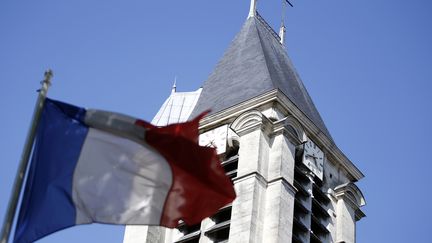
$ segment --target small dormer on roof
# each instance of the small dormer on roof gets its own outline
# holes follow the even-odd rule
[[[175,123],[183,122],[187,121],[191,114],[193,109],[195,106],[201,93],[202,89],[200,87],[198,90],[190,92],[177,92],[176,88],[176,81],[174,81],[170,96],[166,100],[161,107],[158,112],[153,119],[151,123],[158,126],[163,126]]]

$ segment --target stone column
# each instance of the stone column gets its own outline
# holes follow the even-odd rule
[[[350,182],[336,187],[334,190],[334,193],[337,200],[336,213],[336,242],[341,243],[355,243],[356,235],[356,221],[360,220],[360,219],[366,215],[361,211],[360,207],[365,206],[365,201],[363,196],[360,190],[354,183]]]
[[[249,242],[290,243],[292,239],[292,234],[295,194],[296,190],[293,185],[295,160],[295,145],[298,141],[292,141],[292,137],[284,126],[283,121],[273,123],[258,111],[249,111],[236,119],[231,126],[240,137],[240,145],[237,177],[234,182],[238,198],[233,202],[229,242]]]
[[[234,180],[234,184],[237,196],[232,205],[232,212],[229,238],[229,242],[262,242],[263,222],[263,215],[265,204],[265,193],[267,185],[266,178],[269,154],[269,143],[268,132],[270,121],[258,111],[250,111],[238,117],[230,127],[240,136],[240,144],[237,176]]]
[[[352,207],[350,207],[348,203],[342,198],[340,198],[337,203],[337,217],[336,222],[337,226],[336,235],[336,242],[353,243],[355,242],[355,226],[354,211]]]
[[[289,243],[292,239],[292,233],[294,209],[294,202],[296,189],[293,187],[295,159],[295,147],[285,135],[283,132],[278,132],[273,137],[271,146],[267,177],[266,179],[268,183],[266,192],[265,203],[263,238],[261,242]]]

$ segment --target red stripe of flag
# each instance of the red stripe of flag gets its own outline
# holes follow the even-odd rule
[[[205,218],[211,216],[219,209],[234,200],[236,196],[231,180],[225,174],[214,148],[204,147],[198,145],[198,139],[199,133],[198,128],[200,119],[208,113],[203,113],[192,121],[160,127],[156,127],[144,121],[137,121],[136,124],[147,128],[146,133],[146,142],[162,154],[169,163],[173,173],[173,183],[165,201],[164,210],[161,220],[161,225],[168,227],[173,228],[178,226],[179,220],[183,220],[186,224],[191,225],[198,223]]]

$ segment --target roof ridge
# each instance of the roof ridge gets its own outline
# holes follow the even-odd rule
[[[260,12],[256,11],[256,19],[264,26],[267,31],[269,31],[272,36],[279,42],[281,41],[281,39],[279,35],[270,25],[259,13]]]

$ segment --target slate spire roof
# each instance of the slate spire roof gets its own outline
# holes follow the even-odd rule
[[[195,116],[204,110],[211,109],[213,113],[220,111],[272,90],[278,89],[288,97],[331,141],[332,139],[323,121],[282,45],[281,45],[277,36],[274,32],[258,14],[255,16],[249,17],[244,24],[241,30],[236,36],[218,64],[203,86],[203,90],[193,111],[191,116]]]

